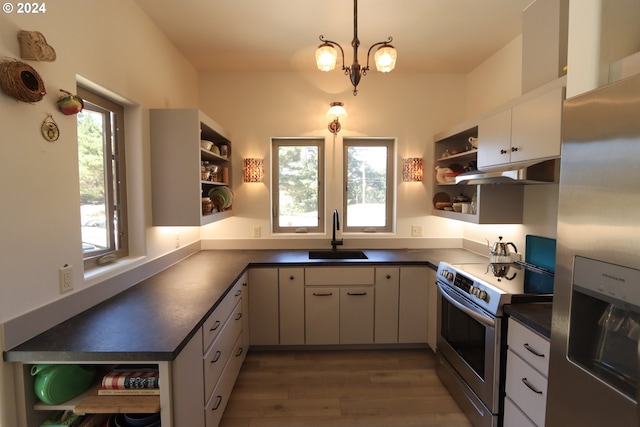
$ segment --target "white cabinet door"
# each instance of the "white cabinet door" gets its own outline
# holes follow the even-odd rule
[[[504,111],[497,113],[480,121],[478,127],[478,142],[477,165],[480,170],[505,164],[511,162],[511,117],[512,111],[509,109]]]
[[[538,159],[559,157],[561,148],[561,132],[562,110],[564,95],[564,88],[558,88],[552,91],[513,107],[512,114],[511,157],[511,162],[521,162]]]
[[[371,344],[374,340],[374,287],[344,287],[340,289],[340,344]]]
[[[246,271],[241,278],[242,294],[242,312],[243,316],[242,329],[243,334],[242,347],[243,354],[242,359],[244,361],[250,345],[250,321],[249,298],[249,275]]]
[[[203,360],[202,356],[203,352],[201,332],[192,338],[178,355],[171,365],[171,373],[172,379],[171,390],[173,402],[173,425],[177,427],[182,427],[201,426],[205,424],[205,414],[203,409],[205,400],[204,391]]]
[[[428,307],[428,267],[401,267],[400,272],[399,315],[399,343],[427,343]]]
[[[280,332],[280,345],[299,345],[304,344],[305,337],[304,322],[304,268],[279,268],[279,290]]]
[[[374,343],[398,343],[398,314],[399,292],[399,267],[384,267],[375,269],[375,322]]]
[[[436,347],[438,328],[438,323],[437,302],[438,294],[436,282],[436,271],[428,267],[427,272],[428,302],[428,312],[427,343],[434,352],[436,351]]]
[[[340,287],[307,287],[305,290],[305,320],[306,344],[339,344],[340,340],[340,311],[339,307],[340,299]]]
[[[279,303],[278,290],[278,269],[274,268],[252,268],[249,273],[249,313],[250,311],[249,321],[250,345],[275,345],[279,344],[279,330],[278,307]]]

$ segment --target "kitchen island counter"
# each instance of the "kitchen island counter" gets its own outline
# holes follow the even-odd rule
[[[364,250],[369,259],[347,260],[309,260],[307,250],[202,250],[83,312],[4,352],[4,361],[17,362],[124,361],[172,361],[176,357],[245,271],[252,267],[385,265],[420,265],[435,268],[441,260],[456,263],[485,262],[486,257],[463,249],[412,249],[382,250]]]

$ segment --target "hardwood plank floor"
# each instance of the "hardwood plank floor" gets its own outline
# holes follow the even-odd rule
[[[471,427],[470,423],[435,374],[435,358],[431,350],[319,350],[262,352],[249,351],[225,411],[220,427],[323,427],[327,426],[346,427],[416,427],[421,426],[438,427]]]

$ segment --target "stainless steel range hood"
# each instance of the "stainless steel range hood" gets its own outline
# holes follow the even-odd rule
[[[543,184],[558,183],[559,171],[560,164],[559,159],[552,159],[532,164],[525,164],[513,165],[511,168],[505,169],[488,170],[484,171],[478,170],[466,172],[461,174],[456,177],[456,184],[476,185],[489,184]]]

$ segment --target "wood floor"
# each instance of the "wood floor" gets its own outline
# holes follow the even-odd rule
[[[470,423],[435,374],[435,358],[431,350],[392,350],[346,350],[250,352],[247,356],[224,414],[220,427],[313,427],[317,426],[358,427],[400,427],[413,426],[471,427]]]

